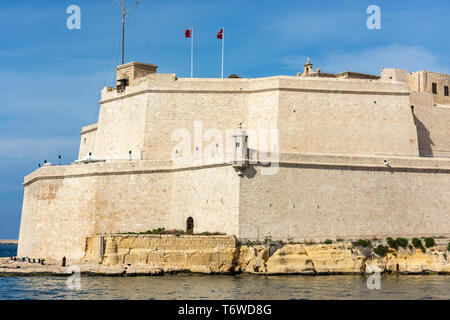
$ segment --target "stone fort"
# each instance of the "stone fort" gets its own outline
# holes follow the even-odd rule
[[[388,236],[419,237],[423,236],[450,237],[450,99],[448,90],[450,75],[424,71],[410,73],[397,69],[383,69],[380,76],[349,72],[333,74],[315,70],[308,58],[303,71],[295,76],[278,76],[249,79],[233,75],[226,79],[179,78],[174,74],[158,74],[156,65],[133,62],[116,67],[117,86],[102,89],[98,122],[82,128],[78,160],[70,165],[56,166],[46,165],[25,177],[18,256],[80,259],[85,255],[86,239],[98,235],[114,233],[142,232],[156,228],[181,229],[195,232],[222,232],[242,240],[263,240],[322,241],[326,239],[383,239]],[[182,145],[173,135],[180,130],[189,136]],[[261,132],[266,133],[267,139],[261,138]],[[196,125],[201,124],[200,136]]]

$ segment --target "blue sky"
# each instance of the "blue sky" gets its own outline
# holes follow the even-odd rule
[[[220,77],[220,41],[214,37],[221,26],[225,27],[225,76],[235,73],[245,77],[257,77],[283,74],[293,75],[302,70],[306,57],[310,56],[314,67],[320,67],[323,72],[339,72],[347,70],[379,74],[381,67],[396,67],[412,71],[425,69],[450,74],[449,1],[360,1],[238,0],[216,1],[144,0],[137,9],[131,12],[127,25],[126,59],[157,64],[160,72],[176,73],[180,77],[190,76],[190,42],[184,36],[184,30],[193,25],[195,29],[195,74],[199,77]],[[97,121],[99,92],[106,85],[113,85],[113,68],[120,63],[120,10],[116,0],[24,0],[4,1],[0,1],[0,73],[1,77],[0,138],[0,238],[18,238],[23,192],[23,177],[36,169],[44,159],[57,163],[57,155],[62,154],[64,163],[69,163],[76,159],[79,140],[79,130],[83,126]],[[381,8],[382,30],[369,30],[366,26],[366,8],[373,3]],[[66,8],[73,3],[81,7],[81,30],[68,30]]]

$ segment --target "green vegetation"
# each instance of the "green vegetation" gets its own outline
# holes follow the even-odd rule
[[[415,248],[419,248],[423,247],[422,241],[418,238],[413,238],[412,241],[412,243]]]
[[[355,246],[369,247],[371,246],[371,242],[366,240],[360,239],[352,244]]]
[[[423,246],[422,241],[418,238],[413,238],[412,240],[413,246],[417,249],[421,249],[424,254],[426,251],[425,247]]]
[[[251,247],[257,245],[261,245],[261,242],[257,241],[253,241],[247,240],[245,243],[246,246]]]
[[[384,246],[380,244],[375,250],[374,248],[374,252],[378,255],[381,256],[385,256],[388,251],[389,247],[385,246]]]
[[[191,232],[187,232],[185,233],[184,230],[175,230],[177,229],[171,230],[167,230],[164,228],[157,228],[152,230],[148,230],[144,232],[129,232],[123,233],[121,234],[140,235],[175,235],[177,236],[185,234],[191,235],[209,236],[222,235],[226,235],[225,233],[215,232],[204,232],[197,234]]]
[[[450,251],[450,242],[449,242],[447,247],[447,251]]]
[[[270,236],[266,236],[264,240],[264,244],[265,242],[266,244],[272,242],[271,236],[269,235]]]
[[[406,248],[408,245],[408,240],[404,238],[397,238],[395,241],[395,242],[397,246],[397,247],[401,247]]]
[[[328,239],[326,239],[324,243],[327,244],[331,244],[334,242],[332,240]]]
[[[435,240],[432,238],[425,238],[425,244],[426,248],[429,248],[434,246],[435,244]]]
[[[162,234],[168,232],[169,230],[166,231],[165,228],[156,228],[158,229],[149,230],[142,232],[126,232],[121,234],[130,234],[134,235],[139,234],[143,235],[146,234]],[[180,230],[180,232],[184,233],[185,232]]]
[[[214,232],[201,232],[203,233],[196,234],[194,235],[210,236],[222,235],[226,235],[226,233]]]
[[[386,240],[390,248],[397,249],[398,249],[398,246],[396,242],[392,237],[388,237],[387,239],[386,237]]]
[[[165,228],[159,228],[151,230],[149,230],[144,232],[138,233],[141,234],[162,234],[165,230]]]
[[[340,238],[335,240],[338,242],[343,242],[344,240]]]

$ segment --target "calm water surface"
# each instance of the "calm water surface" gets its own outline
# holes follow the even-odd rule
[[[7,257],[16,256],[17,254],[17,245],[4,245],[0,244],[0,257]]]
[[[369,290],[366,286],[366,276],[265,276],[247,275],[225,276],[191,275],[170,275],[161,277],[81,277],[81,290],[69,290],[66,285],[67,278],[61,277],[0,277],[0,299],[152,299],[291,299],[450,299],[450,276],[437,275],[405,276],[383,275],[381,279],[381,290]],[[0,248],[0,254],[6,251],[15,249]],[[10,253],[2,256],[15,255]]]

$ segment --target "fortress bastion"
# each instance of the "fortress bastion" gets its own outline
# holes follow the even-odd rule
[[[383,69],[380,76],[349,72],[331,74],[313,70],[309,60],[298,76],[278,76],[250,79],[236,77],[225,79],[179,78],[174,74],[159,74],[155,65],[133,62],[116,67],[117,86],[102,89],[98,122],[82,128],[78,161],[68,166],[45,166],[25,177],[18,255],[37,258],[59,259],[64,256],[70,259],[81,259],[85,254],[86,238],[109,233],[140,232],[157,228],[192,230],[196,232],[220,232],[235,236],[240,240],[264,240],[321,241],[325,239],[385,238],[389,236],[419,237],[423,236],[450,237],[450,103],[448,99],[449,76],[425,71],[409,74],[399,69]]]

